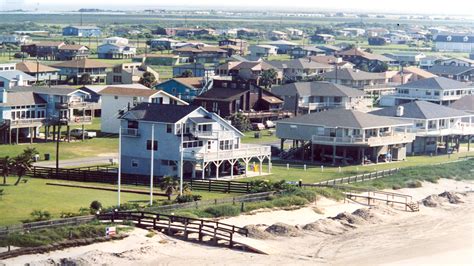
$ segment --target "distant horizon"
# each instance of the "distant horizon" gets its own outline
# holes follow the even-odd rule
[[[271,0],[261,0],[256,4],[249,0],[241,0],[241,5],[229,4],[224,4],[220,1],[212,0],[202,0],[200,4],[191,4],[187,1],[181,0],[175,0],[173,5],[166,1],[155,1],[149,5],[150,1],[140,0],[135,0],[133,5],[127,4],[130,2],[123,0],[117,0],[113,1],[113,5],[108,5],[105,0],[98,4],[97,1],[89,0],[82,0],[80,4],[66,4],[62,1],[56,0],[0,0],[0,11],[16,10],[21,9],[32,11],[74,11],[83,8],[113,10],[136,11],[147,9],[190,10],[211,10],[209,9],[236,11],[247,11],[251,10],[260,11],[285,11],[290,13],[301,12],[307,13],[330,12],[365,13],[396,14],[425,15],[438,16],[473,16],[474,3],[468,2],[464,0],[451,0],[449,5],[441,4],[439,0],[428,2],[422,1],[398,0],[394,6],[393,2],[387,3],[382,3],[386,1],[374,2],[370,0],[360,0],[356,1],[344,0],[333,0],[330,2],[307,3],[303,0],[293,0],[291,4],[281,3],[277,3]]]

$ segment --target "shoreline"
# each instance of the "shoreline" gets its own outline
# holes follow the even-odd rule
[[[298,229],[301,235],[294,237],[274,236],[268,239],[258,241],[276,251],[270,255],[264,255],[187,242],[164,235],[160,233],[151,238],[145,236],[148,231],[141,229],[136,229],[124,240],[67,249],[46,254],[39,254],[18,257],[0,262],[9,265],[22,265],[33,262],[32,265],[53,265],[63,258],[84,265],[126,265],[130,263],[144,265],[169,264],[178,265],[197,263],[205,265],[238,265],[250,263],[254,265],[268,265],[272,264],[287,265],[323,264],[340,265],[398,265],[443,264],[472,265],[474,261],[474,193],[466,193],[461,199],[465,202],[458,204],[444,204],[433,208],[420,206],[420,212],[407,212],[385,206],[373,208],[374,220],[352,225],[352,229],[344,229],[342,233],[327,234],[320,231]],[[364,205],[353,203],[344,203],[322,198],[314,204],[295,210],[260,211],[254,214],[247,214],[219,220],[236,226],[255,225],[267,227],[278,222],[300,228],[307,224],[325,220],[325,217],[333,217],[342,212],[351,213],[358,209],[368,209]],[[437,195],[445,191],[455,191],[459,192],[474,191],[474,182],[442,179],[436,184],[424,182],[422,188],[406,188],[394,192],[412,195],[414,201],[419,201],[433,194]],[[315,212],[314,207],[325,214]]]

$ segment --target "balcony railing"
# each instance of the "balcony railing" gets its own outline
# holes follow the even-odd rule
[[[56,108],[58,109],[81,108],[88,109],[92,109],[95,105],[95,103],[91,102],[81,102],[73,101],[75,102],[63,103],[56,103]]]
[[[229,160],[234,159],[249,158],[261,156],[271,156],[271,146],[253,145],[241,145],[238,149],[224,150],[215,151],[199,152],[195,152],[191,150],[184,150],[184,156],[186,159],[193,160],[204,161],[204,162],[220,160]]]
[[[392,134],[388,134],[375,137],[368,137],[364,138],[361,136],[334,137],[326,136],[315,136],[317,135],[312,136],[312,143],[318,143],[336,145],[343,145],[341,144],[350,145],[363,145],[374,146],[387,145],[401,143],[405,143],[412,142],[415,138],[416,135],[412,133],[407,133],[399,134],[396,133]]]
[[[332,102],[328,102],[310,103],[301,103],[300,101],[299,106],[301,108],[305,108],[310,110],[314,110],[320,108],[349,108],[350,105],[348,103]]]
[[[139,131],[138,129],[132,128],[122,128],[121,131],[122,136],[129,137],[136,137],[140,136]]]
[[[10,120],[10,124],[12,127],[19,126],[36,125],[40,125],[46,122],[47,119],[45,118],[32,118],[30,119],[26,119]]]
[[[458,135],[470,135],[474,134],[474,123],[462,122],[456,125],[449,128],[448,127],[440,128],[417,128],[412,131],[418,136],[438,136],[453,135],[451,134]]]
[[[61,118],[60,121],[65,123],[72,124],[78,124],[91,123],[92,121],[92,117],[90,116],[75,116],[77,117],[65,118]]]
[[[234,134],[230,131],[201,131],[195,130],[197,131],[190,131],[192,135],[196,137],[196,138],[207,139],[232,139],[234,138]]]

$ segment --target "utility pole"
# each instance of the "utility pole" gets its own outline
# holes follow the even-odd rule
[[[182,123],[181,130],[181,135],[180,154],[180,180],[179,191],[179,195],[182,196],[183,194],[183,169],[184,161],[183,163],[184,157],[184,144],[183,146],[184,137],[185,123]]]
[[[119,156],[118,161],[118,204],[116,205],[120,206],[121,202],[121,152],[122,146],[121,142],[122,136],[122,128],[120,125],[119,132],[119,147],[118,152]]]
[[[153,204],[153,188],[154,170],[154,130],[154,124],[152,124],[151,135],[151,153],[150,172],[150,206],[154,205]]]
[[[59,114],[58,127],[56,142],[56,177],[58,180],[59,176],[59,146],[61,134],[61,114]]]

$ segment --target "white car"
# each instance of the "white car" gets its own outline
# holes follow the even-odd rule
[[[88,139],[95,138],[97,136],[96,132],[91,132],[80,129],[73,129],[72,131],[71,129],[70,135],[77,138],[82,138],[83,136]]]

